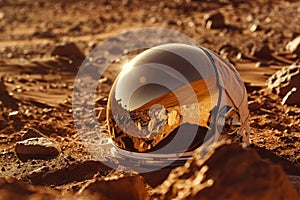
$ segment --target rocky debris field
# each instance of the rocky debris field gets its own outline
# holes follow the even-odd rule
[[[174,199],[300,199],[300,95],[299,91],[300,79],[300,2],[296,0],[283,1],[275,0],[242,1],[236,0],[199,1],[195,0],[149,1],[128,0],[116,1],[50,1],[0,0],[0,168],[0,199]],[[191,37],[201,45],[216,52],[233,63],[241,75],[247,88],[250,114],[251,134],[252,145],[245,149],[229,141],[220,141],[211,152],[201,159],[196,152],[191,160],[176,168],[164,168],[157,171],[140,174],[112,169],[93,156],[93,152],[86,147],[75,126],[74,115],[81,114],[82,110],[81,106],[72,107],[73,84],[79,67],[91,50],[113,35],[129,29],[151,26],[168,28],[179,31]],[[105,120],[107,99],[112,83],[120,70],[122,62],[132,57],[130,52],[113,62],[110,68],[98,82],[102,84],[97,89],[96,97],[91,96],[91,101],[95,102],[94,114],[98,117],[104,135],[107,131]],[[83,116],[85,126],[83,130],[90,131],[92,139],[97,142],[102,135],[92,132],[96,123],[87,116]],[[96,153],[105,158],[109,151],[103,150]],[[118,54],[119,49],[106,54]]]

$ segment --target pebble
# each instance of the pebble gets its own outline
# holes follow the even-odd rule
[[[272,63],[268,61],[262,61],[264,60],[257,62],[255,65],[256,68],[266,67],[270,65]]]
[[[269,59],[271,56],[272,52],[268,45],[262,45],[260,46],[254,46],[251,51],[251,54],[256,57],[258,58],[265,59]]]
[[[254,101],[250,101],[249,100],[248,105],[249,110],[255,111],[253,110],[259,110],[261,107],[260,103]]]
[[[23,140],[25,140],[31,138],[45,137],[45,135],[39,131],[33,128],[29,128],[26,130],[21,131],[22,136]]]
[[[12,53],[8,53],[7,56],[7,58],[13,58],[14,55]]]
[[[61,152],[60,146],[55,142],[43,137],[37,137],[33,138],[30,138],[16,143],[15,147],[15,151],[18,156],[26,156],[26,158],[44,158],[56,156]]]
[[[298,55],[300,55],[300,36],[297,37],[291,41],[286,45],[286,50],[291,51],[289,52],[296,53]]]
[[[85,56],[83,52],[79,49],[75,43],[67,43],[58,45],[52,50],[51,55],[51,56],[55,56],[68,57],[68,58],[81,60],[85,59]]]
[[[262,29],[261,28],[260,26],[256,24],[252,24],[251,26],[250,24],[249,30],[252,32],[254,32]]]
[[[237,57],[240,52],[239,53],[239,49],[229,44],[226,44],[224,45],[220,48],[219,53],[222,57],[226,58],[233,57]]]
[[[283,98],[282,104],[293,105],[300,105],[300,89],[299,91],[300,83],[300,65],[298,64],[293,64],[293,65],[286,67],[283,68],[275,73],[268,79],[266,83],[268,87],[269,90],[273,93],[277,94],[281,97]]]
[[[205,27],[208,29],[220,29],[225,27],[226,25],[225,23],[223,14],[222,14],[218,12],[217,13],[213,13],[207,14],[204,16],[205,23]]]

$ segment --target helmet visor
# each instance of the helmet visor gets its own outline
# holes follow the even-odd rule
[[[213,135],[214,128],[212,126],[219,99],[220,94],[215,69],[212,62],[202,49],[190,46],[177,44],[171,45],[169,44],[150,49],[140,54],[127,64],[125,66],[114,83],[109,97],[107,117],[112,141],[119,148],[132,152],[179,153],[193,150],[197,147],[204,143],[208,135]]]

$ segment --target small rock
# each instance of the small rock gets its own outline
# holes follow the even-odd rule
[[[268,87],[269,90],[273,93],[277,94],[283,98],[284,98],[286,102],[288,99],[288,104],[295,104],[300,105],[300,97],[299,99],[300,93],[299,95],[300,91],[299,89],[300,85],[300,64],[293,64],[293,65],[286,67],[285,67],[278,71],[269,78],[266,83]],[[288,92],[290,94],[287,96]]]
[[[72,32],[80,32],[82,30],[80,26],[81,25],[77,25],[77,24],[69,28],[69,31]]]
[[[263,45],[261,46],[254,46],[251,51],[251,54],[256,57],[258,58],[265,59],[269,59],[271,56],[272,52],[268,45]]]
[[[36,177],[41,176],[47,173],[48,171],[49,173],[49,167],[47,166],[44,166],[40,167],[32,171],[28,174],[28,178],[30,179],[32,183],[34,183],[33,179],[34,181]]]
[[[44,134],[37,130],[33,128],[28,128],[27,130],[21,131],[23,140],[25,140],[31,138],[46,137]]]
[[[204,16],[205,23],[205,27],[208,29],[218,29],[223,28],[227,25],[225,23],[223,14],[222,14],[218,12],[217,13],[213,13],[207,14]]]
[[[299,89],[298,89],[294,87],[294,88],[291,89],[286,95],[283,99],[282,101],[282,105],[300,105],[300,94]]]
[[[271,62],[265,61],[260,61],[256,63],[255,66],[257,68],[265,67],[270,66]]]
[[[102,163],[103,162],[92,160],[88,160],[79,162],[73,161],[69,161],[70,163],[64,167],[57,169],[58,168],[50,169],[46,167],[39,168],[30,173],[28,177],[31,181],[33,184],[44,185],[61,185],[76,181],[83,181],[87,179],[93,178],[96,174],[99,174],[105,176],[111,169]]]
[[[11,52],[6,55],[8,59],[9,58],[13,58],[14,56]]]
[[[251,26],[250,24],[249,30],[252,32],[254,32],[262,29],[261,28],[260,26],[256,24],[252,24]]]
[[[39,137],[37,138],[30,138],[16,143],[15,147],[15,151],[17,155],[18,155],[20,159],[32,159],[37,158],[42,159],[57,156],[60,152],[61,150],[59,145],[55,142],[43,137]]]
[[[145,186],[143,179],[140,175],[133,174],[129,174],[127,175],[121,175],[114,177],[102,179],[95,180],[94,182],[88,184],[80,193],[87,194],[97,195],[101,195],[107,198],[107,199],[116,200],[122,199],[141,200],[149,199]]]
[[[297,37],[293,40],[289,42],[286,46],[286,50],[291,51],[289,52],[297,53],[295,54],[300,55],[300,36]]]
[[[223,57],[227,59],[235,57],[237,57],[240,52],[239,53],[239,49],[229,44],[225,44],[227,45],[223,45],[219,50],[219,54]]]
[[[67,44],[62,44],[55,47],[53,51],[52,49],[51,56],[58,56],[67,57],[71,59],[78,60],[83,60],[85,59],[85,55],[82,52],[76,45],[77,44],[71,43],[65,43]]]
[[[176,25],[179,24],[175,21],[177,20],[170,19],[168,20],[167,21],[168,25]]]
[[[254,92],[258,91],[262,89],[262,86],[252,85],[251,83],[245,82],[246,89],[249,94],[253,92]]]
[[[248,106],[249,110],[254,111],[254,110],[258,110],[262,107],[261,106],[258,102],[253,101],[249,101],[248,104]]]

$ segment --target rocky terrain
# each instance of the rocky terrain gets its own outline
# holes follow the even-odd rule
[[[46,1],[0,0],[0,176],[0,199],[173,199],[300,199],[300,95],[299,91],[300,79],[300,1],[259,0],[255,1],[227,0],[205,1],[190,0],[154,1],[123,0],[119,1],[73,1],[63,0]],[[140,174],[115,170],[99,161],[84,144],[75,126],[73,114],[81,110],[73,110],[72,103],[73,85],[78,69],[91,50],[105,40],[122,31],[142,27],[162,27],[179,31],[191,37],[201,45],[216,52],[233,63],[241,75],[247,87],[250,115],[252,145],[245,149],[229,141],[222,141],[208,154],[201,159],[196,152],[193,158],[182,166]],[[128,59],[132,55],[124,53],[123,57],[113,63],[109,71],[98,81],[102,85],[97,90],[95,113],[98,117],[102,129],[106,131],[105,114],[108,94],[114,80],[121,68],[122,59]],[[95,125],[87,118],[86,126],[92,129]],[[105,155],[105,151],[99,153]]]

